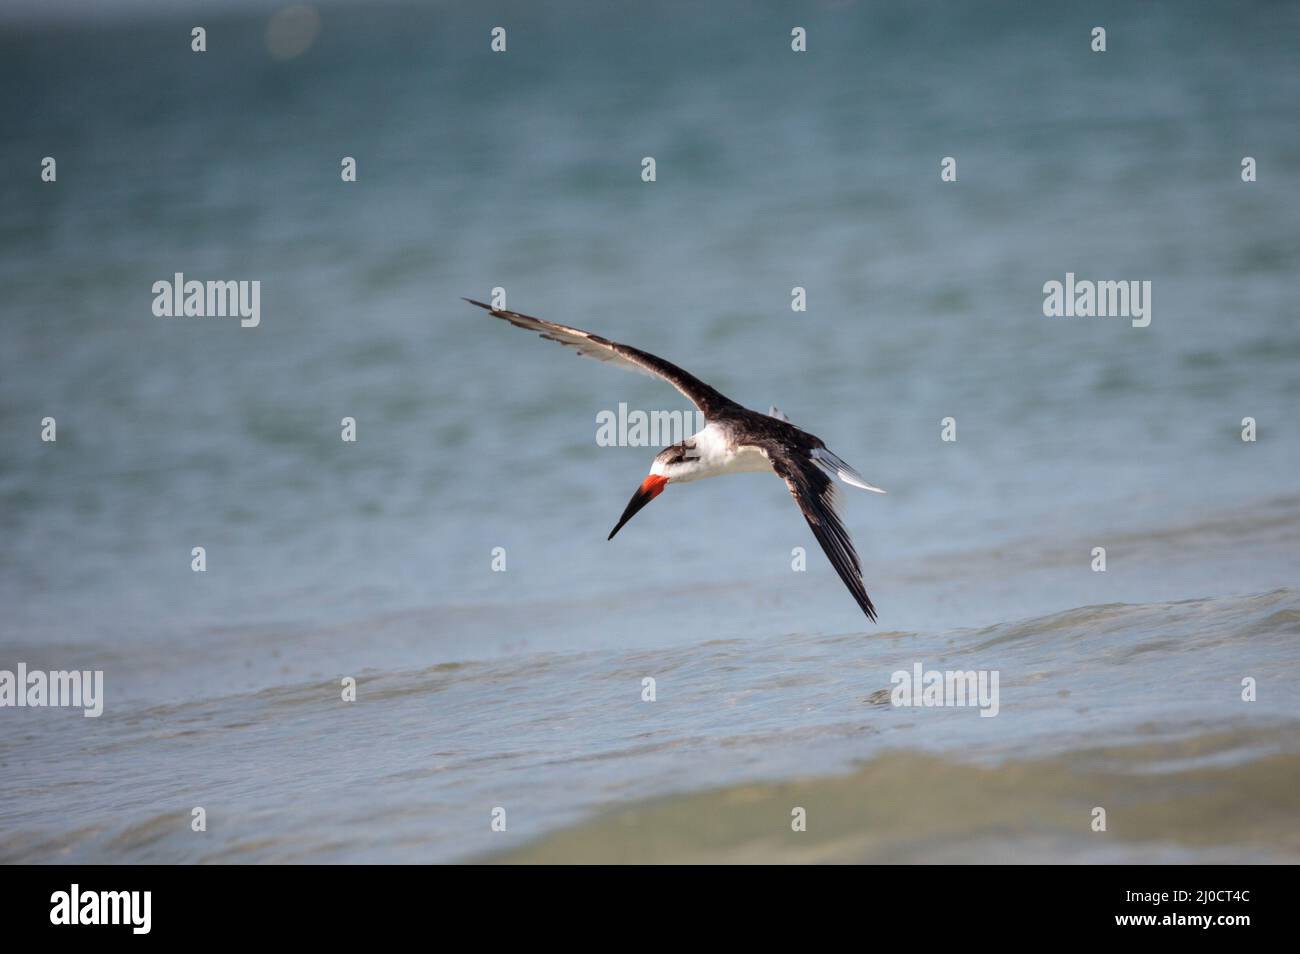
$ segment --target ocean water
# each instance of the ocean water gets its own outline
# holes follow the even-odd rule
[[[0,25],[0,668],[104,670],[105,712],[0,708],[0,860],[126,862],[561,860],[734,861],[1296,861],[1300,856],[1300,325],[1293,282],[1300,254],[1298,9],[1295,5],[827,4],[588,5],[556,10],[525,4],[322,5],[273,21],[280,4],[130,4],[113,12],[67,3],[8,7]],[[822,556],[782,483],[764,474],[670,488],[609,543],[605,539],[655,450],[597,445],[600,411],[687,409],[666,384],[586,362],[463,304],[498,285],[514,307],[663,354],[750,407],[777,406],[890,493],[841,495],[881,622],[865,621]],[[261,323],[154,317],[152,284],[180,271],[188,278],[261,281]],[[998,671],[1000,713],[882,705],[893,672],[924,668]],[[1151,281],[1152,321],[1043,318],[1043,283],[1079,278]],[[808,53],[789,51],[794,24],[808,28]],[[189,51],[194,24],[208,27],[208,52]],[[508,52],[488,49],[495,25],[507,26]],[[1096,24],[1108,28],[1107,52],[1087,48]],[[940,182],[942,157],[957,157],[958,181]],[[790,831],[791,807],[808,809],[808,831]],[[341,157],[357,158],[357,182],[340,181]],[[1241,157],[1257,159],[1258,182],[1241,182]],[[808,311],[791,311],[791,287],[807,288]],[[57,182],[40,181],[42,157],[57,159]],[[208,831],[190,831],[192,807],[206,808]],[[190,571],[194,546],[206,547],[207,572]]]

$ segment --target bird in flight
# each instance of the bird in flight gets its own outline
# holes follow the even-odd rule
[[[735,473],[772,472],[783,479],[824,552],[863,612],[875,622],[876,612],[864,586],[859,558],[836,510],[832,474],[850,486],[878,493],[886,492],[866,482],[861,475],[827,448],[821,439],[793,425],[773,407],[770,415],[752,411],[736,403],[676,365],[654,355],[589,332],[502,309],[466,297],[466,301],[509,323],[576,350],[579,354],[665,380],[691,401],[702,413],[707,425],[694,435],[661,451],[607,539],[612,539],[625,524],[668,485]]]

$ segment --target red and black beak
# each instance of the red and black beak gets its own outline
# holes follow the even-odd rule
[[[611,539],[629,520],[647,504],[661,493],[669,478],[655,475],[648,475],[630,501],[617,524],[610,533],[607,539]]]

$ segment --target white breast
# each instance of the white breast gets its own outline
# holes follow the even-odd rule
[[[675,482],[684,482],[735,473],[772,471],[771,464],[766,454],[754,446],[732,446],[724,430],[711,423],[690,439],[695,445],[695,457],[679,466],[680,470],[670,475]]]

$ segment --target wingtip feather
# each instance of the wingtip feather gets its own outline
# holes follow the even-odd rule
[[[853,468],[836,455],[824,447],[820,447],[813,451],[813,457],[819,465],[831,472],[835,473],[842,482],[848,485],[871,492],[883,494],[888,493],[883,489],[870,484]]]

